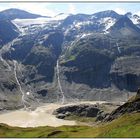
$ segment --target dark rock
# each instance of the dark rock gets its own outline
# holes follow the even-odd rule
[[[106,113],[103,111],[99,111],[96,118],[96,121],[101,121],[106,118],[109,114],[110,113]]]
[[[42,90],[36,92],[44,97],[45,96],[46,96],[48,91],[46,89],[44,89]]]
[[[137,91],[137,95],[140,95],[140,87]]]
[[[116,36],[120,35],[121,36],[131,36],[129,35],[134,36],[138,36],[136,35],[140,34],[140,29],[138,27],[134,25],[132,21],[126,16],[123,16],[112,26],[111,27],[109,30],[112,35]],[[127,32],[126,30],[127,27]],[[122,31],[123,29],[123,33]],[[128,31],[129,29],[129,33]]]
[[[123,115],[123,114],[135,112],[139,112],[140,108],[140,98],[139,94],[135,96],[128,100],[128,102],[127,102],[110,113],[109,116],[104,119],[104,121],[111,121]]]
[[[61,113],[65,114],[67,112],[71,112],[71,113],[76,111],[77,110],[77,106],[73,105],[75,106],[69,106],[61,107],[55,110],[53,114],[57,114]]]
[[[5,88],[11,91],[12,91],[17,88],[17,85],[14,83],[7,82],[3,82],[4,89]]]
[[[98,112],[99,112],[99,109],[95,107],[90,106],[92,107],[88,106],[90,107],[86,108],[86,117],[96,117]]]
[[[140,67],[139,62],[140,64],[140,59],[139,59],[140,57],[134,56],[122,56],[124,57],[117,58],[114,62],[114,63],[111,68],[110,73],[110,75],[112,83],[113,83],[121,90],[125,89],[132,92],[136,92],[140,84],[140,77],[139,73]],[[131,69],[130,67],[131,64]],[[132,50],[131,52],[133,52]]]
[[[3,100],[3,102],[7,102],[7,100]]]
[[[90,105],[80,104],[82,105],[77,105],[67,106],[56,109],[53,113],[55,115],[57,116],[55,117],[64,118],[65,116],[74,115],[78,116],[91,117],[96,117],[98,113],[98,112],[101,110],[96,107],[94,106],[96,105]]]

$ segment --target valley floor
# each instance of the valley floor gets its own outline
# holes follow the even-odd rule
[[[45,104],[39,107],[33,111],[29,110],[25,110],[21,109],[19,110],[11,111],[4,113],[0,114],[0,123],[2,123],[7,124],[11,126],[24,127],[30,127],[47,126],[51,126],[56,127],[64,125],[75,125],[77,124],[76,121],[70,120],[65,120],[56,118],[55,115],[52,114],[54,110],[60,107],[69,105],[82,104],[91,103],[89,104],[104,103],[106,102],[102,101],[84,101],[86,102],[81,102],[65,104],[58,104],[54,103],[50,104]]]
[[[79,125],[70,126],[50,127],[48,126],[31,128],[27,128],[13,127],[2,124],[0,126],[0,137],[4,137],[27,138],[34,138],[41,137],[48,138],[46,137],[59,138],[94,138],[98,137],[109,138],[124,138],[136,138],[140,137],[140,113],[134,113],[130,114],[126,114],[115,120],[111,122],[105,123],[100,124],[96,126],[77,126]]]

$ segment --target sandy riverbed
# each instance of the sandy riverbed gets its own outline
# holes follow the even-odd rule
[[[39,107],[35,110],[33,111],[29,111],[21,109],[22,110],[11,111],[6,113],[0,114],[0,123],[4,123],[9,125],[11,126],[28,127],[46,126],[51,126],[55,127],[65,125],[76,125],[76,123],[75,121],[71,121],[59,119],[57,118],[52,114],[54,110],[58,108],[63,106],[70,105],[88,103],[92,104],[99,103],[103,103],[105,102],[97,101],[88,101],[86,102],[82,102],[74,103],[64,104],[66,105],[51,103],[53,104],[46,104]]]

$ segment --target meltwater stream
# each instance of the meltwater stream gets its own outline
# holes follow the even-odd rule
[[[116,45],[119,53],[121,53],[120,47],[119,46],[117,42]]]
[[[60,74],[59,67],[59,60],[57,60],[56,70],[57,72],[58,84],[62,97],[62,104],[64,104],[65,100],[64,92],[63,92],[60,80],[60,77],[59,72]]]
[[[21,85],[17,77],[17,65],[16,67],[17,63],[14,59],[13,63],[14,61],[14,75],[17,83],[19,87],[20,91],[22,95],[22,99],[21,99],[24,106],[24,109],[27,109],[27,105],[25,104],[28,104],[29,106],[29,104],[25,99],[26,94],[22,89]],[[28,93],[28,92],[27,91],[27,93]]]

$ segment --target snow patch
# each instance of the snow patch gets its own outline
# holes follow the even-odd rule
[[[93,33],[85,33],[81,35],[81,38],[83,38],[92,34]]]
[[[116,19],[109,17],[105,17],[107,18],[102,18],[99,20],[100,24],[104,24],[105,28],[104,31],[108,30],[109,28],[115,24],[116,20]]]
[[[85,21],[83,22],[74,22],[74,26],[79,29],[80,28],[83,26],[92,24],[94,22],[89,21]]]
[[[138,17],[133,16],[131,18],[130,16],[130,20],[134,23],[132,24],[139,24],[140,22],[140,18]]]

